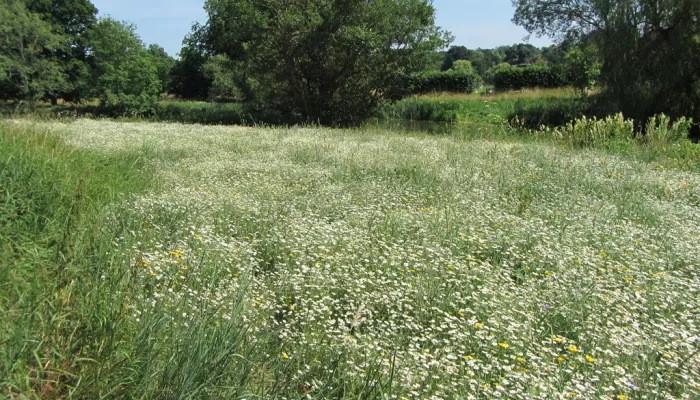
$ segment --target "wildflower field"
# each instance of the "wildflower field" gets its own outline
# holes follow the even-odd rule
[[[694,399],[700,396],[699,320],[700,291],[700,175],[593,150],[575,150],[555,144],[392,133],[378,129],[256,128],[80,120],[70,123],[4,122],[0,127],[0,264],[0,397],[101,398],[424,399]]]

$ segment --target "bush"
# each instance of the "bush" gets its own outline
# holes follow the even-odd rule
[[[502,91],[509,90],[519,90],[525,88],[532,88],[536,87],[545,88],[551,88],[562,87],[570,85],[570,81],[565,70],[560,67],[552,67],[541,65],[535,65],[521,68],[515,67],[499,67],[493,74],[493,79],[496,90]]]
[[[100,98],[100,106],[96,113],[111,117],[149,117],[155,114],[158,101],[157,97],[143,93],[136,95],[121,93],[115,94],[107,89]]]
[[[585,117],[569,122],[566,126],[554,130],[555,134],[563,139],[575,147],[582,147],[605,146],[614,140],[631,141],[635,138],[634,121],[630,119],[625,119],[621,113],[618,114],[599,120],[597,118],[589,119]]]
[[[648,143],[655,144],[668,144],[678,142],[689,138],[689,133],[693,125],[692,120],[682,117],[672,123],[670,118],[664,114],[660,114],[651,117],[645,127],[645,133],[644,138]]]
[[[633,141],[654,146],[663,146],[676,143],[686,142],[692,125],[692,120],[681,118],[672,123],[670,118],[664,114],[656,115],[650,118],[644,128],[645,132],[643,135],[636,127],[634,119],[624,119],[622,112],[602,119],[584,117],[571,121],[563,127],[550,130],[545,128],[545,132],[549,132],[563,139],[575,147],[607,146],[614,142],[629,142]]]

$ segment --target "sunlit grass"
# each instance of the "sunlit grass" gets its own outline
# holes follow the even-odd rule
[[[491,101],[499,101],[519,99],[561,98],[572,98],[578,96],[576,89],[566,87],[564,88],[559,88],[545,89],[539,88],[525,89],[517,91],[497,92],[489,92],[483,91],[479,93],[456,93],[444,92],[421,95],[413,96],[418,99],[453,100],[484,100],[485,98]]]
[[[437,136],[388,132],[379,128],[349,131],[314,128],[275,129],[79,120],[71,124],[7,122],[2,130],[0,152],[3,223],[0,227],[4,267],[0,273],[0,388],[6,397],[237,398],[476,398],[696,398],[700,382],[697,325],[700,206],[700,175],[591,149],[575,150],[555,142],[500,140],[495,136],[472,140],[467,133]]]

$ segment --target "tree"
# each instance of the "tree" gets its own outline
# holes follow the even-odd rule
[[[599,53],[597,48],[594,44],[590,43],[586,45],[573,47],[567,53],[565,57],[566,61],[566,65],[571,82],[581,93],[585,95],[588,89],[592,89],[596,84],[600,76],[600,71],[601,65],[599,59]]]
[[[205,29],[205,47],[210,54],[223,54],[228,56],[237,72],[237,85],[254,105],[288,122],[319,122],[326,125],[351,125],[360,123],[374,112],[379,102],[388,96],[397,75],[414,73],[425,69],[433,52],[445,46],[450,37],[435,25],[434,9],[429,0],[320,0],[312,2],[300,0],[208,0],[204,5],[210,17]]]
[[[237,85],[239,78],[237,74],[236,65],[232,63],[228,56],[224,55],[217,55],[212,57],[204,64],[203,68],[205,76],[212,81],[209,89],[208,96],[208,100],[234,99],[238,99],[244,97]]]
[[[601,52],[602,64],[602,74],[610,98],[616,102],[616,107],[628,115],[640,119],[645,119],[655,113],[664,112],[673,116],[689,115],[700,119],[700,96],[696,89],[700,80],[700,40],[700,3],[696,0],[623,0],[619,1],[601,0],[565,0],[554,2],[542,0],[513,0],[516,11],[513,21],[535,34],[549,36],[559,40],[567,38],[587,38],[595,42]]]
[[[91,73],[91,80],[92,94],[100,99],[102,107],[115,113],[126,114],[142,114],[150,112],[161,90],[161,84],[158,74],[157,63],[145,48],[143,43],[136,34],[134,25],[109,18],[103,18],[88,33],[88,41],[90,53],[90,61],[93,66]]]
[[[505,54],[505,59],[504,61],[512,65],[523,65],[532,64],[537,61],[541,54],[540,50],[534,46],[530,44],[520,43],[521,44],[514,45],[506,49]]]
[[[565,46],[555,44],[551,46],[542,48],[542,58],[547,62],[551,64],[556,65],[563,64],[566,60],[566,56],[569,49],[565,48]]]
[[[197,23],[193,25],[192,32],[183,39],[183,46],[179,54],[179,58],[172,70],[171,79],[172,93],[183,98],[201,100],[208,97],[212,84],[212,80],[205,72],[204,67],[210,56],[206,53],[204,41],[205,28]]]
[[[448,50],[445,56],[443,64],[441,68],[442,71],[446,71],[452,68],[454,62],[460,60],[469,60],[469,50],[464,46],[451,46]]]
[[[457,60],[459,61],[455,61],[450,71],[463,74],[474,74],[475,72],[471,62],[466,60]]]
[[[89,66],[86,62],[87,57],[86,50],[86,33],[96,22],[97,8],[88,0],[26,0],[25,2],[28,10],[39,15],[41,19],[51,24],[53,32],[62,36],[61,45],[45,54],[45,56],[54,59],[59,65],[66,77],[66,83],[62,92],[48,94],[47,96],[54,104],[58,97],[73,101],[78,101],[88,89],[87,85],[89,73]]]
[[[172,90],[172,86],[171,79],[174,66],[175,68],[176,60],[167,53],[164,48],[156,44],[152,44],[148,46],[148,51],[156,65],[158,76],[161,82],[161,85],[164,92],[168,92]]]
[[[0,68],[0,97],[7,99],[25,100],[33,103],[47,95],[56,95],[67,87],[66,76],[56,59],[45,56],[52,53],[62,45],[62,37],[54,33],[50,24],[42,20],[39,15],[28,10],[22,1],[12,0],[0,0]]]
[[[501,71],[511,71],[514,67],[507,63],[503,62],[492,67],[486,71],[483,77],[485,82],[489,84],[493,84],[496,75]]]

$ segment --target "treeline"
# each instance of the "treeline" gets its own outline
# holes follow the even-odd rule
[[[108,18],[97,19],[97,8],[88,0],[0,0],[0,100],[9,100],[30,106],[42,100],[55,104],[60,99],[76,103],[85,100],[99,99],[100,108],[115,114],[147,114],[164,90],[168,90],[171,83],[171,71],[176,62],[159,45],[146,46],[136,34],[133,24]]]
[[[485,82],[500,90],[540,87],[575,86],[583,93],[597,84],[602,89],[596,109],[611,114],[621,111],[639,121],[661,112],[675,117],[690,116],[700,121],[700,2],[693,0],[673,0],[661,3],[652,0],[614,1],[610,7],[599,2],[564,0],[554,5],[536,0],[517,0],[514,21],[533,33],[555,37],[557,45],[540,49],[525,43],[493,49],[468,49],[460,45],[444,50],[454,38],[435,24],[435,8],[427,0],[319,0],[315,2],[272,0],[263,3],[244,0],[207,0],[204,6],[209,18],[205,24],[196,24],[184,41],[177,61],[156,45],[145,47],[131,24],[107,18],[96,19],[97,10],[89,0],[0,0],[0,99],[21,102],[98,99],[101,111],[115,115],[147,115],[152,112],[160,94],[166,92],[187,99],[231,100],[244,104],[241,112],[269,122],[356,125],[375,114],[379,104],[412,94],[439,91],[473,92]]]
[[[550,88],[572,86],[584,91],[593,88],[600,81],[600,59],[596,46],[588,41],[577,43],[572,40],[566,40],[561,43],[540,49],[530,44],[524,43],[490,49],[469,49],[463,46],[451,46],[448,51],[439,54],[438,63],[434,64],[434,68],[444,72],[457,71],[468,72],[476,75],[499,91],[516,90],[527,88]]]

